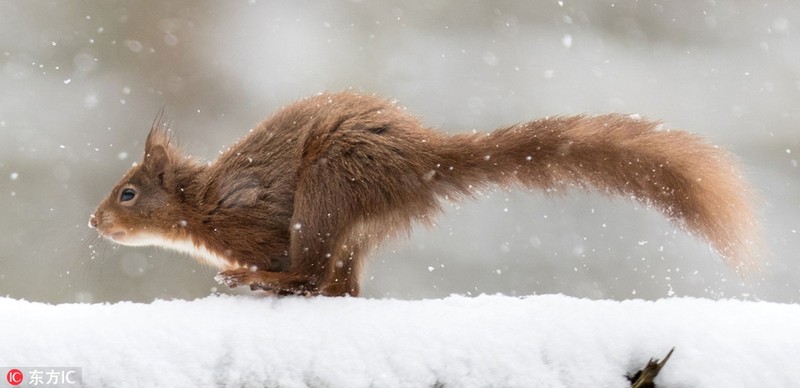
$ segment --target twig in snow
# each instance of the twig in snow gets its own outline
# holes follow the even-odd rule
[[[653,381],[657,376],[660,371],[669,359],[674,350],[674,346],[662,361],[651,358],[643,369],[638,371],[632,376],[628,376],[629,381],[632,383],[632,388],[656,388],[655,384]]]

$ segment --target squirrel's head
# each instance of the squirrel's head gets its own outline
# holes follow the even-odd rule
[[[178,233],[182,225],[180,203],[176,191],[180,190],[175,181],[176,172],[182,158],[178,150],[171,145],[171,137],[161,120],[157,119],[147,136],[144,155],[142,162],[133,166],[112,189],[108,197],[101,202],[89,221],[89,226],[96,229],[101,236],[123,245],[139,246],[144,245],[158,245],[154,240],[162,240]]]

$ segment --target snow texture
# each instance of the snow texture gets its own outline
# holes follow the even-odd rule
[[[81,367],[85,386],[137,387],[141,386],[422,387],[438,386],[451,387],[630,387],[625,375],[643,367],[650,357],[661,358],[673,347],[677,349],[655,382],[661,387],[787,387],[800,385],[800,305],[680,298],[652,301],[632,300],[628,301],[588,300],[556,295],[517,298],[497,295],[412,301],[341,298],[280,298],[245,296],[214,296],[192,301],[159,301],[149,304],[73,304],[51,305],[0,297],[0,368],[34,366]]]

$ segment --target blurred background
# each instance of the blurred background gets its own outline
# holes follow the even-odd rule
[[[762,273],[743,282],[704,243],[675,228],[654,211],[627,200],[603,198],[593,193],[575,192],[562,196],[494,191],[473,202],[446,205],[435,229],[418,228],[411,239],[388,243],[374,253],[364,277],[364,296],[416,299],[459,294],[502,293],[512,295],[559,293],[580,297],[621,299],[684,296],[799,302],[800,293],[800,7],[789,1],[449,1],[368,2],[356,1],[1,1],[0,6],[0,295],[49,302],[151,301],[155,299],[194,298],[229,290],[213,281],[214,271],[181,254],[158,249],[121,247],[101,240],[87,226],[88,217],[126,169],[141,158],[147,129],[161,106],[166,107],[181,146],[196,159],[207,161],[276,109],[309,94],[350,88],[395,99],[430,126],[448,132],[486,130],[550,115],[615,112],[636,113],[707,137],[737,154],[747,176],[760,191],[766,243],[771,250]]]

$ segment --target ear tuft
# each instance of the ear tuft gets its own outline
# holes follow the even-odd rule
[[[163,106],[155,118],[145,143],[145,153],[143,163],[144,168],[154,177],[158,177],[163,186],[163,177],[166,171],[177,155],[177,151],[173,150],[171,145],[172,139],[168,125],[164,118],[164,109]]]
[[[167,148],[169,148],[171,142],[171,138],[168,120],[167,122],[164,116],[164,108],[163,106],[157,115],[156,115],[145,143],[145,153],[148,154],[153,147],[160,146]]]

